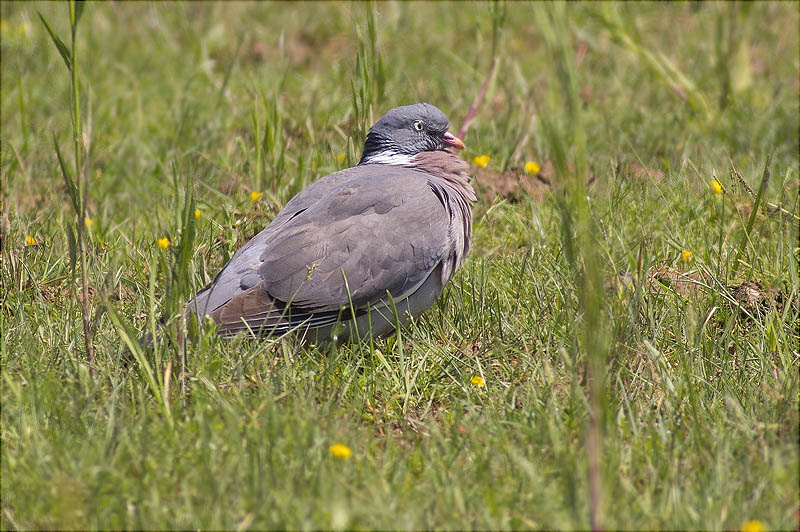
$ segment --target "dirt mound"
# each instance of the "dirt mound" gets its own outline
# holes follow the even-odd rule
[[[617,175],[634,181],[654,184],[658,184],[662,182],[664,178],[664,172],[657,168],[646,168],[637,161],[627,161],[622,163],[618,164],[616,171]]]
[[[527,195],[538,201],[542,201],[551,189],[551,184],[540,177],[540,174],[534,175],[529,174],[522,170],[514,169],[501,173],[489,169],[475,168],[474,175],[477,191],[482,198],[490,202],[499,196],[516,202]]]
[[[766,290],[760,283],[749,281],[737,285],[729,287],[730,293],[738,304],[741,311],[756,315],[763,314],[772,308],[776,308],[778,311],[782,310],[786,298],[784,294],[773,289]]]
[[[487,168],[475,167],[473,171],[477,190],[480,197],[490,202],[499,196],[514,201],[522,200],[526,196],[538,201],[544,200],[557,182],[555,166],[550,160],[545,160],[537,173],[532,174],[521,168],[513,168],[501,173]],[[588,184],[592,184],[596,177],[591,171],[587,170],[586,179]]]
[[[683,271],[670,266],[661,266],[649,269],[646,274],[646,293],[653,295],[664,295],[673,293],[688,299],[696,300],[706,294],[716,290],[713,281],[705,274],[696,270]],[[777,290],[764,288],[760,282],[746,281],[740,284],[728,286],[724,298],[727,305],[732,308],[737,309],[745,316],[762,316],[772,308],[781,311],[788,298],[784,292]],[[634,274],[626,271],[607,279],[605,286],[608,293],[615,293],[621,297],[635,291],[636,281]],[[790,304],[795,305],[796,301],[792,300]]]

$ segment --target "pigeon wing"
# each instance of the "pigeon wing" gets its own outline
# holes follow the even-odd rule
[[[404,298],[425,279],[447,253],[449,218],[442,203],[431,187],[425,174],[405,168],[387,169],[383,167],[377,173],[345,183],[325,198],[295,217],[269,242],[261,256],[262,264],[259,271],[266,290],[273,298],[289,303],[294,307],[314,312],[335,311],[352,303],[357,308],[376,303],[386,298],[387,291],[395,298]]]
[[[239,249],[211,283],[198,292],[197,297],[188,303],[187,308],[200,315],[211,314],[232,299],[253,287],[261,281],[258,270],[262,263],[260,258],[266,246],[274,236],[290,220],[299,213],[309,208],[343,183],[363,175],[359,167],[346,169],[326,176],[310,184],[287,203],[270,224]]]
[[[388,292],[396,300],[403,299],[418,288],[448,252],[448,216],[442,202],[423,173],[403,168],[371,170],[361,178],[347,181],[307,208],[294,214],[263,246],[258,283],[234,297],[214,313],[223,331],[235,332],[244,328],[281,330],[300,325],[319,326],[336,321],[342,309],[352,304],[357,309],[385,300]]]

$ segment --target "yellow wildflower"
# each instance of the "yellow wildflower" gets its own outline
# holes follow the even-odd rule
[[[4,20],[0,20],[0,32],[4,37],[8,36],[12,39],[16,39],[27,36],[28,32],[28,28],[25,22],[22,23],[18,26],[12,27],[7,20],[3,19]]]
[[[470,382],[475,386],[479,388],[485,387],[485,381],[480,375],[477,375],[473,376]]]
[[[26,237],[26,245],[28,246],[32,246],[37,244],[37,242],[35,238],[29,235],[27,236]]]
[[[194,213],[195,218],[198,219],[199,219],[201,215],[201,211],[198,209],[196,209]]]
[[[344,162],[345,158],[345,154],[343,153],[338,153],[336,156],[336,158],[339,164],[341,164]]]
[[[690,262],[693,258],[693,252],[684,249],[684,250],[681,251],[681,261],[684,262]]]
[[[84,223],[86,228],[90,228],[92,227],[94,223],[93,219],[89,218],[90,217],[85,217]]]
[[[540,171],[540,166],[537,162],[533,161],[529,161],[525,163],[525,169],[528,174],[538,174]]]
[[[159,247],[163,250],[167,250],[169,247],[171,243],[168,237],[164,237],[162,238],[158,238],[157,242]]]
[[[724,190],[721,184],[715,179],[710,181],[713,193],[716,195],[720,195],[723,194]]]
[[[488,164],[491,159],[491,157],[487,155],[481,155],[473,158],[473,162],[478,166],[482,168],[485,168]]]
[[[765,526],[760,521],[756,520],[752,520],[746,522],[742,524],[740,528],[741,532],[765,532],[766,530]]]
[[[254,203],[258,201],[263,194],[262,192],[252,191],[250,194],[250,200]]]
[[[348,446],[338,443],[330,446],[329,450],[332,456],[336,458],[343,459],[349,458],[352,454],[351,450]]]

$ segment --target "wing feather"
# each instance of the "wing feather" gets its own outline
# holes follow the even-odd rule
[[[398,168],[380,175],[372,176],[333,193],[291,220],[264,248],[259,271],[268,293],[278,300],[290,302],[294,306],[314,312],[336,310],[352,301],[356,307],[376,303],[385,298],[387,289],[394,298],[426,277],[448,252],[448,215],[434,192],[430,189],[424,174],[407,169]]]
[[[430,176],[408,168],[368,165],[346,170],[346,179],[333,174],[311,185],[288,203],[271,224],[238,251],[208,289],[201,292],[188,308],[209,315],[219,323],[221,333],[229,335],[248,330],[280,333],[299,327],[319,327],[337,321],[343,309],[352,303],[358,313],[385,301],[388,293],[397,301],[409,296],[452,251],[449,237],[450,221],[447,209],[429,182]]]

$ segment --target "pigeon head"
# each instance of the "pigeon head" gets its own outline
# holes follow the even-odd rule
[[[449,148],[464,149],[464,143],[448,131],[449,121],[442,111],[434,106],[424,102],[392,109],[373,125],[368,134],[360,164],[371,163],[380,163],[406,166],[410,164],[414,156],[422,152],[429,151],[445,150]]]

